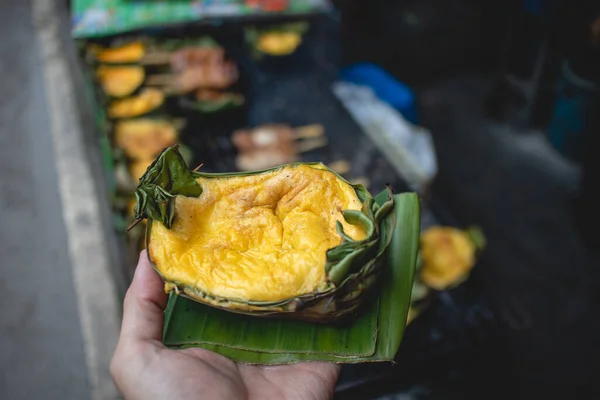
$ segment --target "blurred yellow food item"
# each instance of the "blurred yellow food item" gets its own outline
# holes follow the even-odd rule
[[[143,176],[147,169],[153,161],[154,160],[144,160],[142,161],[136,161],[130,164],[129,168],[130,174],[132,178],[136,184],[138,183],[140,178]]]
[[[442,290],[449,287],[463,279],[470,271],[473,267],[475,263],[475,257],[476,247],[467,233],[461,230],[449,227],[431,227],[424,232],[421,237],[421,253],[423,265],[420,271],[420,276],[423,283],[432,288],[438,290]]]
[[[131,63],[140,61],[143,57],[145,53],[145,47],[143,43],[139,41],[134,42],[117,47],[98,50],[96,53],[96,58],[99,62],[108,63]]]
[[[341,238],[337,230],[337,223],[341,224],[347,235],[356,240],[363,240],[366,234],[360,226],[346,223],[341,210],[360,210],[362,205],[354,189],[331,172],[319,166],[289,165],[266,173],[216,178],[197,177],[197,181],[203,189],[201,197],[176,196],[174,224],[170,230],[157,220],[152,222],[149,253],[157,269],[167,281],[196,286],[202,290],[218,296],[256,301],[277,301],[323,289],[328,286],[324,265],[327,251],[340,244]]]
[[[96,72],[98,79],[105,93],[111,96],[117,97],[121,97],[129,95],[135,91],[143,82],[145,78],[145,72],[142,67],[134,66],[99,66]]]
[[[176,129],[173,124],[166,120],[160,120],[149,118],[141,118],[137,119],[121,121],[116,124],[114,133],[116,146],[122,149],[127,157],[133,160],[140,161],[145,161],[152,160],[165,148],[175,144],[178,138],[178,134]]]
[[[147,88],[138,95],[120,100],[116,100],[109,106],[108,113],[111,118],[131,118],[143,115],[159,107],[164,102],[164,95],[160,90]]]
[[[269,32],[263,34],[259,37],[257,47],[261,52],[272,55],[286,55],[292,53],[300,44],[302,40],[301,34],[293,32]]]

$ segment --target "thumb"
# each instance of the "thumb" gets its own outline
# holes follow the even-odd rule
[[[125,296],[122,327],[121,332],[121,340],[148,341],[156,340],[160,341],[162,337],[163,323],[164,316],[163,312],[166,306],[167,296],[164,290],[164,285],[162,280],[150,264],[146,249],[140,253],[140,255],[138,263],[132,283]]]

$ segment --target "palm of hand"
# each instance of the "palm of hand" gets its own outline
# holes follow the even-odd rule
[[[339,366],[327,363],[303,363],[291,365],[263,367],[236,363],[213,352],[196,348],[173,350],[165,348],[160,339],[166,298],[162,289],[162,282],[148,263],[146,257],[142,254],[132,285],[126,296],[122,332],[111,365],[111,372],[119,388],[127,399],[326,399],[331,397],[339,372]]]

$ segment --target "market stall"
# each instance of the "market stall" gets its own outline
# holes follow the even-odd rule
[[[415,362],[467,351],[474,345],[463,332],[474,332],[486,338],[495,335],[496,318],[492,307],[482,293],[465,284],[485,243],[484,235],[476,228],[466,230],[451,228],[455,223],[440,204],[427,196],[427,182],[434,177],[427,174],[416,188],[412,174],[404,170],[406,155],[394,151],[384,140],[402,141],[383,136],[380,129],[365,129],[365,120],[356,114],[348,100],[332,89],[338,80],[339,47],[336,23],[324,1],[266,1],[178,2],[173,4],[117,1],[111,2],[73,1],[73,34],[77,41],[89,91],[95,105],[98,132],[104,145],[106,175],[112,191],[106,195],[113,203],[115,230],[122,244],[124,259],[133,260],[144,245],[144,224],[134,218],[134,191],[140,178],[163,149],[177,144],[186,162],[205,172],[239,172],[260,170],[295,161],[319,161],[352,183],[360,184],[376,192],[387,185],[397,193],[418,189],[422,196],[422,251],[413,291],[406,342],[397,357],[400,367],[355,365],[345,367],[339,386],[339,398],[351,397],[361,390],[372,394],[376,383],[382,393],[404,389],[419,380],[413,376],[399,383],[397,377],[398,371],[407,371]],[[447,338],[441,351],[430,334],[435,331]],[[427,149],[427,140],[416,145]],[[468,318],[455,318],[464,313],[470,313]]]

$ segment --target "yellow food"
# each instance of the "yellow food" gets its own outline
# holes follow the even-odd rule
[[[122,149],[127,157],[134,160],[149,161],[153,160],[163,149],[176,143],[178,136],[176,128],[168,121],[144,118],[122,121],[116,123],[115,130],[115,142],[116,146]]]
[[[476,246],[465,231],[449,227],[431,227],[422,234],[421,241],[421,253],[423,262],[423,266],[420,273],[421,280],[428,286],[435,289],[440,290],[444,289],[456,283],[466,276],[473,267],[475,263],[475,256]]]
[[[137,183],[139,180],[144,174],[152,162],[152,160],[143,160],[141,161],[137,161],[130,164],[129,168],[130,174],[133,180]]]
[[[258,40],[258,49],[265,53],[273,55],[286,55],[292,53],[300,44],[302,40],[302,36],[298,33],[290,32],[269,32],[261,35]]]
[[[141,42],[137,41],[119,47],[104,49],[97,52],[96,57],[97,60],[104,63],[131,63],[140,61],[143,57],[145,53],[145,45]]]
[[[131,66],[100,66],[97,70],[97,76],[104,91],[106,93],[111,96],[120,97],[128,95],[134,92],[143,82],[145,78],[145,73],[143,67]]]
[[[175,203],[175,218],[171,231],[158,221],[153,222],[149,247],[150,257],[165,280],[183,284],[221,297],[255,301],[276,301],[323,289],[327,284],[324,268],[327,250],[340,244],[341,239],[336,230],[336,221],[340,221],[346,233],[355,240],[365,239],[365,233],[357,226],[345,223],[341,210],[361,210],[361,204],[353,188],[329,171],[315,166],[301,165],[289,165],[276,170],[256,175],[196,179],[204,190],[199,198],[177,196]]]
[[[164,102],[164,95],[161,91],[154,89],[144,89],[139,95],[115,101],[109,106],[108,111],[110,117],[117,118],[130,118],[139,116],[147,113],[159,107]]]

